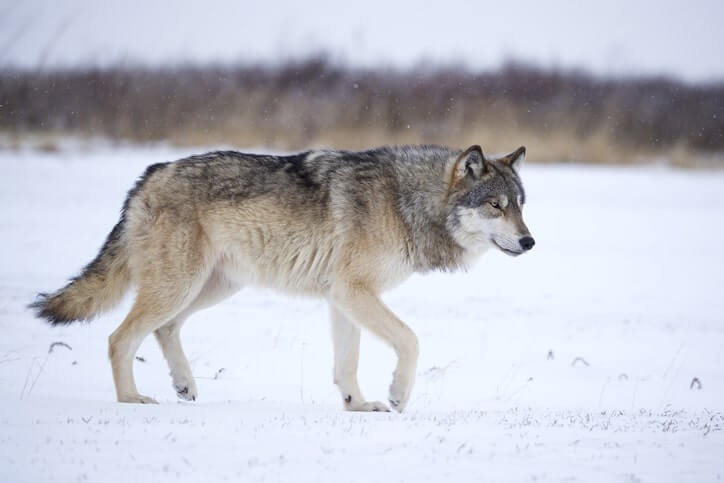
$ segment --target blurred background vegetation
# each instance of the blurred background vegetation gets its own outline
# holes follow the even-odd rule
[[[0,75],[0,130],[5,148],[21,147],[29,135],[44,149],[56,149],[55,139],[68,135],[138,142],[165,141],[176,145],[264,147],[288,151],[316,147],[363,149],[382,144],[437,143],[461,147],[480,142],[490,152],[501,152],[526,144],[532,160],[541,162],[634,163],[663,158],[676,165],[720,164],[724,156],[724,83],[692,85],[660,77],[604,78],[573,71],[546,69],[510,63],[497,70],[477,72],[461,66],[423,67],[404,69],[343,67],[319,55],[275,65],[192,66],[180,67],[122,67],[43,70],[6,69]]]

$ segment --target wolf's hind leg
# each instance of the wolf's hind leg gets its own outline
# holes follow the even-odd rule
[[[360,340],[360,329],[350,321],[336,308],[330,303],[330,312],[334,350],[334,382],[339,388],[344,404],[345,409],[351,411],[390,411],[384,403],[378,402],[367,402],[362,395],[358,385],[357,376]]]
[[[170,322],[163,326],[155,330],[155,335],[160,345],[165,358],[168,364],[174,387],[179,398],[190,400],[195,400],[197,396],[197,391],[195,383],[189,363],[182,349],[180,338],[180,330],[186,318],[185,314],[176,317]]]
[[[344,315],[363,327],[367,328],[387,343],[395,350],[398,360],[389,391],[389,401],[393,408],[399,412],[403,411],[409,399],[416,375],[417,359],[419,352],[418,340],[414,332],[387,308],[377,295],[364,287],[345,284],[341,284],[333,288],[331,295],[332,302],[341,310]]]
[[[134,357],[139,347],[146,336],[169,320],[176,316],[184,307],[188,303],[188,299],[195,296],[198,289],[185,297],[184,290],[178,290],[173,294],[165,294],[165,298],[152,290],[141,287],[133,307],[122,323],[109,337],[109,357],[111,361],[118,402],[135,403],[157,403],[152,398],[140,395],[137,390],[133,374],[133,363]]]
[[[190,365],[181,345],[180,334],[181,329],[187,318],[198,311],[212,306],[236,293],[241,287],[241,285],[226,278],[220,270],[216,269],[205,283],[198,295],[188,307],[166,324],[155,330],[155,335],[161,347],[168,364],[174,388],[179,398],[194,401],[198,395],[197,389]]]
[[[180,255],[173,259],[160,257],[145,261],[145,266],[139,262],[138,279],[138,292],[133,307],[122,323],[109,337],[109,351],[118,402],[155,403],[154,399],[138,394],[133,375],[133,363],[135,354],[145,337],[177,316],[197,297],[209,276],[212,269],[199,254],[203,247],[196,248],[189,240],[194,240],[186,233],[180,232],[177,237],[172,236],[165,240],[151,240],[156,243],[177,244],[182,241],[191,247],[186,251],[188,258],[183,260]],[[152,243],[150,251],[160,251]]]

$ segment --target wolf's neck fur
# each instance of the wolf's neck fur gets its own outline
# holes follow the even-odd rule
[[[453,153],[445,148],[431,147],[424,158],[412,159],[408,152],[396,153],[400,162],[396,164],[398,171],[398,209],[401,217],[408,230],[408,256],[415,271],[423,273],[434,270],[453,271],[464,266],[465,250],[454,239],[447,228],[446,195],[447,189],[445,172],[448,159]]]
[[[447,271],[453,271],[463,266],[464,250],[452,237],[443,222],[429,218],[425,219],[424,215],[414,215],[408,222],[409,229],[417,231],[417,235],[411,235],[413,242],[412,260],[415,271],[422,273],[434,270]]]

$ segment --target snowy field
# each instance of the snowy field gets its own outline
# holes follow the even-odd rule
[[[182,335],[201,393],[197,403],[178,403],[161,353],[152,337],[141,347],[135,367],[139,391],[160,400],[158,407],[115,404],[106,340],[121,320],[131,300],[88,325],[51,328],[24,309],[36,292],[56,289],[91,259],[115,222],[126,192],[146,165],[191,153],[161,149],[102,148],[86,152],[0,152],[0,248],[0,482],[306,481],[456,481],[719,481],[724,473],[724,173],[679,171],[662,167],[610,168],[570,166],[527,166],[522,176],[529,192],[525,218],[538,243],[532,253],[515,259],[489,252],[470,273],[415,277],[384,297],[389,306],[418,333],[422,345],[417,384],[406,413],[345,413],[331,378],[332,351],[325,303],[248,289],[222,304],[192,317]],[[392,351],[370,336],[363,336],[360,383],[367,398],[385,400],[394,362]]]

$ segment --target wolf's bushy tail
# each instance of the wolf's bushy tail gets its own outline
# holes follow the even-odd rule
[[[88,321],[101,313],[110,309],[120,301],[130,284],[130,275],[128,265],[128,256],[124,230],[125,216],[122,216],[107,238],[97,257],[85,267],[80,275],[74,278],[64,287],[53,293],[47,294],[41,293],[29,307],[35,311],[37,316],[47,319],[52,325],[69,324],[75,321]]]

